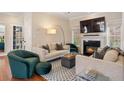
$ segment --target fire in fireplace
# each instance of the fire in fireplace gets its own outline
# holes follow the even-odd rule
[[[83,50],[84,52],[83,53],[84,55],[89,56],[93,54],[95,50],[97,50],[98,47],[100,47],[100,41],[85,41],[84,39],[83,44],[84,45]]]

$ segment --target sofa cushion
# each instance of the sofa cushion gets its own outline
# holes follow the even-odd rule
[[[49,44],[49,47],[51,51],[56,49],[56,43],[51,43],[53,44]]]
[[[48,50],[43,49],[39,50],[43,52],[42,53],[43,55],[47,55],[48,54]],[[40,53],[40,55],[41,55],[41,54]]]
[[[123,55],[119,55],[118,58],[117,62],[115,63],[120,64],[124,65],[124,56]]]
[[[70,46],[68,45],[63,45],[64,50],[69,50],[70,48]]]
[[[119,52],[113,49],[109,50],[108,50],[105,55],[103,59],[104,60],[115,62],[119,59],[118,58]]]
[[[120,55],[124,56],[124,51],[119,48],[112,48],[118,51]]]
[[[44,57],[47,59],[57,57],[59,56],[60,57],[63,55],[68,53],[68,50],[52,50],[51,53],[47,53],[49,54]]]

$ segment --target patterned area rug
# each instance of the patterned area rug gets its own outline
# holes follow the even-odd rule
[[[52,66],[52,70],[47,74],[46,75],[42,75],[42,77],[43,77],[49,81],[70,81],[75,80],[76,75],[75,74],[75,67],[69,69],[65,67],[61,66],[61,60],[57,60],[53,62],[51,62]]]

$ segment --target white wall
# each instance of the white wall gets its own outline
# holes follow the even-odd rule
[[[13,49],[13,26],[16,25],[22,25],[23,27],[23,17],[21,16],[17,16],[11,15],[1,14],[0,12],[0,24],[6,25],[5,26],[6,29],[5,34],[5,52],[7,53],[11,50]]]
[[[58,16],[48,13],[43,13],[44,12],[40,13],[33,13],[32,18],[33,16],[32,23],[33,30],[32,34],[33,42],[32,41],[33,46],[37,46],[38,47],[44,44],[50,43],[61,42],[63,41],[62,33],[59,27],[56,28],[58,28],[57,31],[56,35],[48,35],[47,32],[47,28],[53,28],[57,25],[60,25],[63,29],[65,33],[65,41],[67,42],[71,42],[71,33],[69,25],[69,20],[65,18]]]
[[[23,29],[24,33],[25,47],[25,49],[30,51],[32,47],[32,13],[24,13],[24,31]]]

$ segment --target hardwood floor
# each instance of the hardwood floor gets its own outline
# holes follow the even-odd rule
[[[8,60],[7,56],[0,56],[0,81],[47,81],[47,80],[40,76],[35,74],[30,78],[28,79],[22,79],[12,78],[11,70],[10,69]]]
[[[35,74],[35,76],[34,74],[31,78],[27,79],[22,79],[12,78],[11,81],[47,81],[47,80],[40,76]]]

